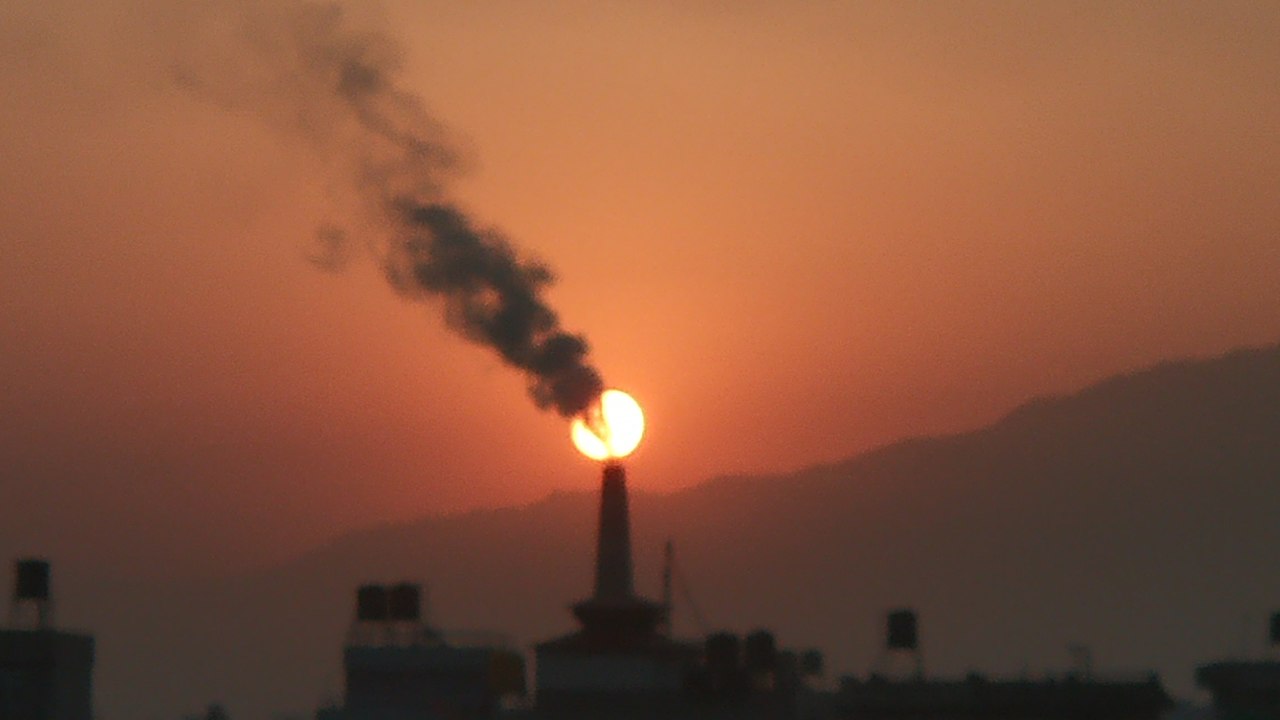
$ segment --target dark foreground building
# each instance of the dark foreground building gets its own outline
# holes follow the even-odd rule
[[[421,587],[407,583],[394,586],[366,585],[357,590],[356,614],[343,655],[345,693],[343,706],[318,710],[317,720],[473,720],[496,717],[507,699],[524,695],[524,666],[522,657],[497,638],[475,638],[469,643],[448,642],[439,631],[423,622],[421,612]]]
[[[642,597],[634,591],[626,473],[621,463],[611,462],[603,467],[593,595],[571,607],[579,629],[536,646],[536,701],[531,715],[545,720],[670,719],[693,718],[786,719],[804,716],[805,672],[794,654],[777,651],[772,634],[760,630],[748,636],[742,649],[736,637],[721,632],[702,642],[675,641],[669,634],[669,605]]]
[[[592,595],[571,607],[578,628],[537,645],[534,702],[503,702],[523,695],[523,663],[518,655],[493,647],[459,648],[443,642],[430,629],[400,630],[407,616],[417,619],[417,591],[366,586],[358,594],[357,619],[344,658],[347,685],[344,707],[319,711],[316,720],[433,720],[437,718],[516,718],[536,720],[1157,720],[1172,704],[1155,675],[1132,682],[1094,680],[1088,672],[1058,680],[996,680],[975,676],[956,681],[926,679],[919,652],[915,612],[902,609],[889,614],[885,659],[906,660],[906,676],[894,680],[882,671],[866,680],[845,677],[836,691],[815,690],[810,681],[822,675],[822,655],[815,650],[797,654],[777,647],[772,633],[760,629],[742,638],[722,631],[699,641],[681,641],[671,637],[669,586],[661,603],[638,595],[634,588],[626,475],[622,464],[613,461],[603,467]],[[404,592],[411,602],[381,599]]]
[[[94,656],[93,637],[58,630],[53,627],[49,563],[42,560],[19,560],[15,565],[15,580],[9,627],[0,631],[0,720],[92,720],[92,671]]]
[[[1280,661],[1259,661],[1251,662],[1237,661],[1213,663],[1197,668],[1196,675],[1197,684],[1211,691],[1217,720],[1280,720]]]
[[[523,702],[525,670],[522,657],[498,642],[460,646],[446,642],[437,631],[419,622],[418,586],[364,586],[357,591],[356,616],[343,658],[346,685],[343,706],[319,709],[315,720],[435,720],[439,718],[523,718],[527,720],[785,720],[817,716],[803,714],[804,680],[820,669],[822,659],[814,650],[801,656],[776,649],[772,634],[758,630],[741,641],[735,636],[719,632],[703,642],[674,641],[669,632],[669,606],[634,593],[626,477],[621,464],[611,463],[604,466],[597,540],[594,593],[571,608],[580,627],[574,632],[536,645],[536,702]]]
[[[853,720],[1155,720],[1173,705],[1156,675],[1133,681],[1094,680],[1088,673],[1047,680],[997,680],[974,674],[962,680],[925,679],[920,655],[915,612],[903,609],[889,613],[883,662],[895,657],[906,660],[911,671],[907,676],[894,679],[874,674],[865,680],[852,677],[843,678],[833,704],[833,716]]]
[[[1253,661],[1225,661],[1208,664],[1197,668],[1196,681],[1198,685],[1209,690],[1212,695],[1217,718],[1221,720],[1280,720],[1280,661],[1269,660]],[[1270,641],[1273,649],[1280,648],[1280,613],[1274,613],[1271,618],[1270,629]]]
[[[1103,681],[1069,677],[1059,680],[998,680],[975,676],[956,681],[929,679],[890,680],[874,676],[867,680],[843,678],[835,703],[836,715],[842,718],[865,720],[977,720],[981,719],[1020,720],[1156,720],[1172,705],[1157,677],[1131,682]]]

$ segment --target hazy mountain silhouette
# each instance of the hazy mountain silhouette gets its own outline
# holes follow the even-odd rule
[[[668,495],[645,494],[644,467],[632,467],[632,518],[639,590],[657,596],[661,543],[672,537],[693,597],[712,628],[771,627],[783,645],[821,647],[834,671],[864,673],[877,656],[883,610],[902,603],[917,607],[929,673],[1062,671],[1070,642],[1091,646],[1099,673],[1156,668],[1175,691],[1189,691],[1193,664],[1221,655],[1261,651],[1266,615],[1280,600],[1280,345],[1204,360],[1173,362],[1106,380],[1071,396],[1033,400],[987,428],[961,435],[907,440],[838,463],[781,475],[723,478]],[[209,700],[222,700],[237,719],[283,709],[308,710],[340,686],[339,658],[355,583],[372,580],[420,579],[429,585],[431,619],[443,627],[506,630],[524,644],[571,628],[567,605],[589,592],[596,497],[585,493],[556,494],[528,506],[432,518],[350,534],[280,567],[209,587],[162,587],[143,602],[141,587],[83,588],[93,596],[76,601],[99,637],[99,696],[109,717],[171,717],[170,708],[198,709]],[[677,632],[696,634],[688,605],[677,594]]]

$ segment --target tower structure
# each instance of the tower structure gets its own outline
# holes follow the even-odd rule
[[[570,608],[579,625],[578,631],[537,645],[537,703],[540,708],[562,713],[623,700],[631,704],[659,705],[676,697],[691,663],[695,661],[698,649],[672,641],[663,630],[668,612],[667,606],[636,594],[634,584],[626,471],[622,464],[614,460],[603,465],[596,542],[593,593]]]
[[[653,644],[661,639],[660,628],[667,613],[664,605],[635,594],[630,534],[629,504],[625,468],[619,462],[605,464],[602,475],[593,595],[573,605],[573,614],[581,625],[580,642],[595,649],[632,649]]]

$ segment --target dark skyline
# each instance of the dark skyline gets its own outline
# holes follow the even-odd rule
[[[875,665],[885,610],[908,605],[918,611],[925,669],[930,676],[957,677],[974,670],[994,677],[1059,675],[1075,665],[1071,646],[1089,647],[1094,671],[1102,678],[1134,678],[1154,669],[1175,697],[1196,697],[1191,673],[1202,662],[1263,656],[1280,581],[1271,570],[1280,559],[1279,501],[1272,481],[1279,471],[1280,345],[1204,361],[1169,363],[1056,398],[1031,402],[995,424],[971,433],[905,441],[840,462],[782,474],[730,477],[672,493],[632,491],[631,508],[635,593],[659,598],[662,545],[674,538],[682,578],[700,611],[696,616],[683,592],[676,593],[675,637],[689,639],[720,628],[742,633],[765,626],[793,647],[816,647],[825,652],[829,674],[864,674]],[[99,696],[103,708],[182,707],[216,698],[256,720],[274,710],[308,708],[339,689],[337,652],[351,617],[351,589],[369,581],[426,583],[428,622],[447,630],[485,630],[509,634],[523,648],[572,629],[566,606],[592,590],[595,533],[600,497],[586,488],[521,506],[422,519],[352,532],[286,562],[234,577],[188,581],[163,575],[132,583],[96,581],[70,567],[56,573],[60,616],[97,632]],[[644,483],[643,467],[628,466],[629,483]]]
[[[784,474],[910,438],[982,428],[1032,398],[1063,393],[1170,358],[1205,357],[1280,341],[1280,147],[1273,138],[1280,123],[1280,8],[1269,2],[996,4],[705,2],[660,5],[580,0],[482,5],[388,0],[375,6],[217,0],[197,11],[162,0],[20,0],[0,6],[0,228],[0,557],[49,556],[67,575],[110,584],[136,578],[207,581],[285,562],[350,532],[468,511],[534,505],[558,490],[591,490],[597,467],[573,450],[566,421],[528,401],[528,378],[450,330],[445,304],[406,302],[388,282],[366,197],[352,190],[351,133],[327,110],[298,114],[299,89],[260,64],[255,50],[289,48],[276,21],[304,7],[343,8],[331,18],[416,99],[450,156],[440,185],[478,229],[499,228],[525,266],[555,269],[543,299],[568,332],[589,337],[591,366],[642,403],[650,430],[632,460],[636,493],[667,494],[724,474]],[[192,92],[193,71],[214,67],[231,85]],[[338,274],[316,268],[316,253],[339,248],[346,267]],[[273,88],[232,103],[244,78]],[[1151,517],[1152,530],[1171,530],[1172,516]],[[348,244],[316,246],[339,228]]]

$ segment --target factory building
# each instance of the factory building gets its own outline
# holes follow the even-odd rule
[[[773,634],[759,629],[744,639],[724,632],[710,635],[705,641],[676,641],[670,637],[669,598],[661,603],[638,595],[634,587],[626,474],[620,463],[610,462],[603,467],[592,595],[572,606],[578,630],[536,645],[536,702],[526,703],[524,658],[503,642],[455,643],[422,621],[420,585],[363,585],[356,592],[356,610],[343,653],[345,685],[343,705],[317,710],[316,720],[434,720],[438,718],[524,718],[528,720],[627,719],[767,720],[814,717],[797,711],[806,679],[821,672],[821,655],[815,651],[799,654],[776,649]],[[670,579],[672,556],[669,548],[667,575]]]
[[[91,636],[57,630],[54,624],[49,562],[36,559],[25,559],[15,562],[14,589],[8,627],[0,630],[0,718],[7,720],[92,720],[92,672],[94,657],[94,640]]]
[[[669,599],[660,603],[637,594],[634,587],[626,474],[620,462],[609,462],[603,467],[592,596],[571,606],[578,630],[536,645],[536,699],[534,715],[540,718],[804,718],[805,680],[821,670],[821,656],[814,651],[801,655],[777,650],[772,633],[759,629],[746,637],[745,644],[729,633],[714,633],[703,642],[681,642],[670,637]]]
[[[404,583],[392,586],[371,584],[362,586],[356,592],[356,610],[343,653],[345,683],[344,704],[340,707],[321,709],[316,716],[317,720],[463,720],[495,717],[507,700],[523,695],[525,670],[522,657],[497,638],[479,638],[480,642],[451,642],[424,621],[421,610],[422,588],[418,584]]]

